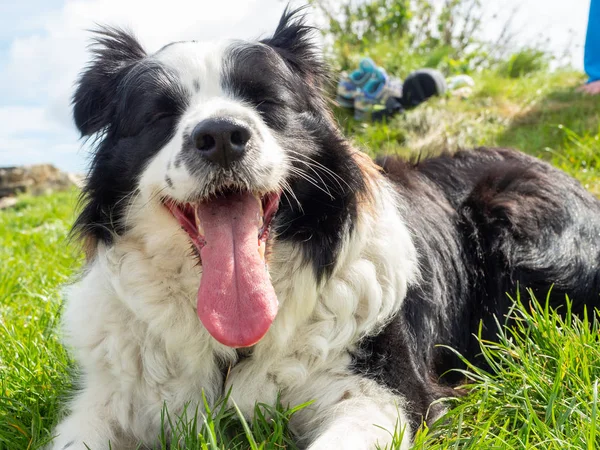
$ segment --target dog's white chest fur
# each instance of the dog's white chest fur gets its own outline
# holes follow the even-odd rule
[[[197,288],[199,272],[193,261],[172,247],[161,254],[151,258],[145,251],[141,242],[131,238],[110,249],[100,248],[96,259],[83,279],[69,289],[69,300],[64,319],[68,344],[73,348],[87,380],[91,377],[102,381],[90,383],[88,388],[97,389],[96,398],[103,397],[120,416],[119,422],[129,425],[138,438],[149,439],[160,425],[160,414],[165,403],[176,414],[181,412],[185,404],[190,403],[193,411],[196,404],[202,400],[202,389],[211,402],[219,395],[222,382],[219,366],[233,360],[235,352],[217,344],[199,324],[195,309],[196,297],[192,291]]]
[[[138,439],[151,444],[159,430],[163,405],[174,415],[181,414],[188,404],[191,412],[202,402],[202,391],[212,403],[231,387],[233,398],[245,414],[251,415],[256,402],[273,403],[279,393],[283,402],[293,405],[317,399],[315,403],[300,414],[292,425],[300,437],[310,442],[319,434],[313,421],[333,413],[343,398],[362,409],[371,405],[374,391],[384,404],[391,395],[368,381],[351,373],[349,352],[360,337],[381,325],[399,307],[410,279],[416,275],[415,254],[408,234],[394,209],[388,207],[376,218],[365,215],[344,247],[339,266],[326,284],[318,285],[311,268],[303,263],[302,256],[292,246],[278,248],[270,262],[269,269],[280,303],[278,316],[264,339],[252,349],[251,356],[238,363],[235,350],[219,344],[203,328],[196,314],[197,293],[201,270],[189,255],[183,233],[175,233],[158,221],[133,230],[111,247],[100,246],[95,259],[82,279],[70,287],[64,319],[67,343],[74,351],[83,371],[84,391],[72,404],[74,414],[62,426],[63,432],[73,421],[79,429],[77,435],[89,440],[100,426],[98,417],[111,416],[123,433],[108,432],[100,437],[121,441],[125,448]],[[393,427],[395,423],[383,411],[382,424]],[[378,220],[378,227],[371,227],[370,220]],[[231,365],[227,380],[223,375]]]

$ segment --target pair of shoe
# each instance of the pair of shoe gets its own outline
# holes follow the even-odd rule
[[[369,58],[365,58],[360,61],[358,68],[349,74],[343,74],[338,84],[336,101],[340,106],[354,109],[354,116],[356,120],[378,120],[392,115],[402,110],[401,100],[403,87],[401,81],[388,75],[384,69],[379,67]]]

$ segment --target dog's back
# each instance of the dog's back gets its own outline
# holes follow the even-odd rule
[[[600,202],[584,189],[577,181],[546,163],[516,151],[504,149],[478,149],[439,156],[413,164],[394,158],[383,158],[378,161],[408,203],[406,216],[420,256],[421,282],[410,288],[403,307],[394,324],[377,337],[367,340],[364,347],[371,354],[383,349],[388,353],[395,346],[409,346],[413,349],[414,363],[420,373],[444,374],[447,382],[458,382],[461,375],[448,371],[461,365],[454,353],[435,345],[450,345],[471,361],[478,361],[479,345],[475,337],[482,323],[482,339],[495,340],[498,332],[496,322],[503,323],[511,305],[510,295],[514,298],[519,288],[530,288],[541,303],[548,297],[550,306],[565,311],[567,294],[572,302],[572,310],[576,315],[600,305],[600,250],[597,243],[600,230]],[[389,354],[384,357],[387,362],[376,369],[371,359],[367,372],[394,383],[388,374],[408,370],[406,363]]]

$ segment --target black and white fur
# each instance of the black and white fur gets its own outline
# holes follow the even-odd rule
[[[52,450],[108,449],[134,449],[140,443],[151,448],[159,436],[163,405],[174,415],[202,403],[202,391],[212,403],[228,391],[244,413],[251,416],[256,402],[294,405],[315,400],[292,419],[291,427],[300,445],[313,450],[368,449],[389,444],[394,427],[405,429],[402,449],[409,448],[412,436],[423,420],[436,419],[444,410],[430,404],[449,392],[440,375],[458,364],[452,355],[435,344],[448,344],[472,360],[477,354],[476,332],[482,321],[484,338],[495,338],[495,317],[501,321],[510,306],[506,294],[520,286],[533,288],[543,299],[552,284],[551,304],[560,305],[568,292],[576,312],[598,303],[600,203],[571,178],[543,162],[508,149],[467,151],[410,164],[392,157],[379,161],[383,172],[342,137],[321,92],[325,76],[322,62],[298,13],[286,12],[273,37],[260,42],[174,43],[149,56],[130,34],[111,28],[98,32],[94,58],[82,75],[74,98],[74,120],[84,136],[96,136],[97,145],[84,194],[84,205],[75,227],[85,244],[88,261],[81,278],[69,287],[64,319],[65,338],[81,369],[80,389],[69,406],[69,413],[57,428]],[[239,351],[220,344],[205,331],[196,314],[196,296],[202,271],[187,235],[161,202],[164,195],[182,202],[212,195],[225,185],[258,190],[284,189],[269,245],[269,274],[280,304],[278,315],[265,337],[250,349]],[[255,130],[250,152],[231,171],[218,170],[202,160],[188,140],[193,126],[210,117],[241,117]]]

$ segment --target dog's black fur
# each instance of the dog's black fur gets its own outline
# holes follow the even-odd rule
[[[564,311],[566,294],[572,301],[572,310],[576,315],[600,305],[600,251],[597,243],[600,232],[600,202],[586,191],[576,180],[546,163],[512,149],[480,149],[444,155],[413,164],[394,158],[382,158],[378,161],[409,205],[408,222],[419,251],[422,281],[410,289],[400,314],[381,334],[366,339],[356,359],[356,369],[405,394],[413,406],[412,417],[414,426],[424,417],[431,402],[449,392],[433,381],[441,377],[442,386],[460,382],[460,374],[451,370],[462,366],[456,354],[436,345],[441,344],[452,347],[468,359],[485,367],[476,338],[481,323],[481,337],[485,340],[497,340],[497,322],[504,323],[511,304],[510,295],[514,298],[519,289],[530,288],[542,303],[548,295],[550,306]]]

